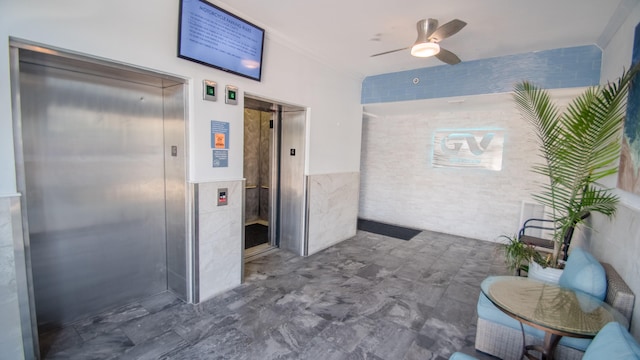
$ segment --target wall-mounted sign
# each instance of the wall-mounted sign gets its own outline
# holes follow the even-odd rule
[[[212,152],[212,167],[228,167],[228,150],[219,150],[213,149]]]
[[[229,149],[229,122],[224,122],[212,120],[211,123],[211,149]]]
[[[228,167],[229,132],[229,123],[220,121],[211,120],[211,147],[213,156],[212,167]]]
[[[504,141],[504,130],[500,129],[453,129],[449,130],[439,130],[434,133],[433,140],[433,150],[432,163],[434,167],[473,168],[500,171],[502,167],[502,161]]]

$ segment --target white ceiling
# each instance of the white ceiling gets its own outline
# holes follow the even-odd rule
[[[372,58],[372,54],[412,45],[417,35],[415,22],[424,18],[437,18],[441,25],[457,17],[469,24],[457,34],[442,41],[441,46],[455,53],[464,61],[566,47],[594,44],[603,47],[639,0],[443,0],[439,1],[421,0],[320,0],[227,0],[211,2],[266,29],[267,36],[284,41],[328,65],[359,77],[419,68],[444,65],[435,58],[413,58],[408,50]]]

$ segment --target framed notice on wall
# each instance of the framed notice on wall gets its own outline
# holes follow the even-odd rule
[[[214,167],[228,167],[229,132],[229,122],[226,122],[211,120],[211,133],[212,165]]]
[[[448,130],[439,130],[434,133],[433,140],[433,146],[432,163],[434,167],[465,168],[485,169],[489,170],[498,171],[502,170],[502,163],[504,140],[504,130],[500,129],[452,129]]]

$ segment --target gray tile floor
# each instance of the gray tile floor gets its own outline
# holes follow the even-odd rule
[[[502,256],[494,243],[424,231],[409,242],[360,231],[355,237],[307,258],[299,257],[285,251],[278,251],[246,264],[246,283],[215,298],[197,305],[182,303],[169,293],[164,293],[40,336],[44,359],[313,359],[323,360],[344,359],[447,359],[452,352],[461,351],[483,359],[491,358],[474,350],[476,306],[480,282],[490,274],[506,274]]]

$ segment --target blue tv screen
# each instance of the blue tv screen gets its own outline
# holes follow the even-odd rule
[[[246,21],[204,0],[181,0],[180,5],[178,57],[189,60],[258,81],[261,80],[264,37],[265,30]]]

